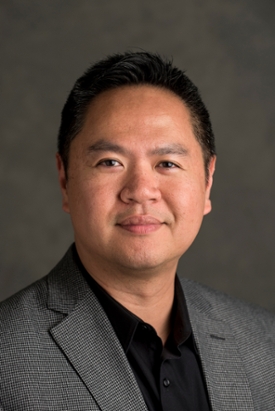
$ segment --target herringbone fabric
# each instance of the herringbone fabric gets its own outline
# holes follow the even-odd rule
[[[6,411],[77,411],[97,410],[108,411],[143,411],[147,409],[137,384],[121,346],[104,312],[79,271],[70,249],[63,259],[48,276],[0,304],[1,339],[0,368],[1,381],[0,394],[0,411]],[[250,307],[185,279],[183,285],[195,338],[201,357],[213,411],[275,411],[275,326],[274,317],[263,310]]]

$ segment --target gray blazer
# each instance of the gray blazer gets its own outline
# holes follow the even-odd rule
[[[123,350],[103,310],[82,276],[73,260],[71,249],[49,275],[4,302],[0,306],[1,336],[1,370],[0,411],[77,411],[97,410],[106,411],[146,411],[147,408]],[[254,410],[275,411],[275,317],[262,309],[248,306],[229,297],[187,280],[181,280],[186,298],[193,331],[201,358],[213,411],[250,411]]]

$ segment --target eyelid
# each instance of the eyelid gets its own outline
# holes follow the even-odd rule
[[[180,166],[176,163],[173,161],[167,160],[163,160],[159,162],[158,165],[159,166],[162,168],[179,168]],[[160,165],[164,163],[168,163],[172,165],[174,166],[172,167],[164,167]]]
[[[98,161],[96,165],[98,166],[102,165],[106,167],[117,167],[122,165],[120,161],[116,159],[112,158],[103,158]],[[117,164],[118,165],[113,165],[111,166],[112,165],[107,166],[106,164],[103,164],[107,162],[116,162]]]

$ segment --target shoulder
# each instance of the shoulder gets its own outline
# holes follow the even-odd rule
[[[181,279],[181,282],[187,303],[189,309],[201,314],[212,318],[216,320],[229,323],[232,328],[239,332],[247,330],[247,332],[251,332],[256,329],[260,332],[266,332],[270,335],[273,334],[275,342],[275,314],[263,308],[253,304],[245,302],[209,287],[187,279]]]
[[[50,274],[12,296],[0,304],[0,337],[1,353],[0,357],[1,371],[8,364],[13,364],[21,361],[20,358],[31,359],[41,348],[51,344],[49,331],[56,324],[64,318],[64,314],[48,309],[49,291],[48,283]]]
[[[46,304],[47,294],[47,277],[44,278],[34,283],[23,290],[22,290],[6,300],[0,303],[0,319],[1,329],[2,331],[4,326],[13,327],[13,323],[16,322],[20,323],[26,315],[34,319],[36,318],[40,310],[43,310]]]
[[[47,322],[59,312],[64,313],[69,312],[86,291],[87,287],[85,282],[74,260],[72,246],[57,265],[53,268],[49,274],[4,301],[0,303],[0,321],[1,335],[7,334],[11,330],[18,333],[18,330],[31,328],[42,329],[44,320]]]

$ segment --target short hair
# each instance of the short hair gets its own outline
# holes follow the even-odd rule
[[[162,57],[158,54],[146,52],[126,52],[124,53],[114,54],[94,64],[78,79],[69,95],[64,107],[62,111],[62,115],[58,138],[58,151],[62,159],[66,174],[68,166],[70,143],[82,129],[88,108],[92,100],[101,93],[105,91],[125,86],[149,85],[169,90],[182,99],[190,113],[194,134],[202,149],[206,173],[208,178],[208,168],[211,157],[215,155],[215,142],[210,119],[209,114],[200,96],[198,89],[183,71],[174,66],[172,61]]]

